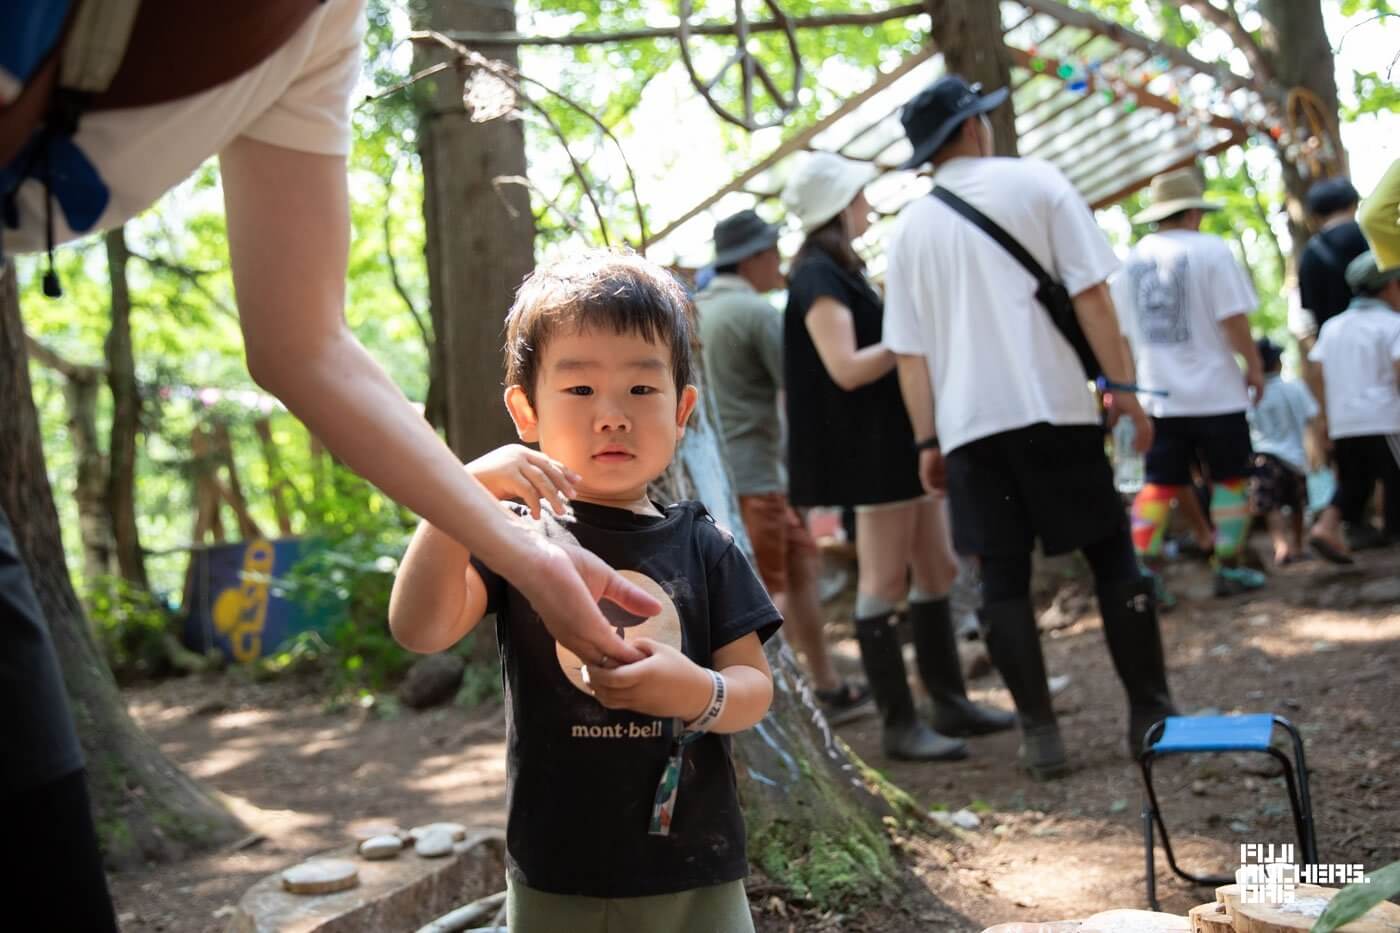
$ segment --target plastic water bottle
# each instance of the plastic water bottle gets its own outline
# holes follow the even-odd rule
[[[1126,495],[1133,495],[1140,491],[1144,483],[1144,457],[1134,449],[1135,428],[1131,419],[1127,417],[1120,417],[1114,427],[1112,433],[1114,453],[1113,459],[1115,485],[1119,492]]]

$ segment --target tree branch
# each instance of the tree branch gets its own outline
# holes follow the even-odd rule
[[[680,26],[632,29],[609,33],[577,33],[560,36],[544,36],[515,33],[451,32],[446,35],[457,42],[473,45],[530,46],[534,45],[571,46],[680,38]],[[792,26],[799,29],[870,25],[921,15],[927,12],[921,3],[911,3],[876,12],[864,13],[844,13],[791,18]],[[692,35],[735,36],[735,28],[733,23],[702,23],[688,28]],[[746,27],[747,33],[782,31],[788,28],[780,19],[749,22]]]
[[[128,254],[133,258],[140,260],[151,268],[171,273],[188,282],[220,312],[234,319],[238,318],[237,311],[228,305],[204,283],[203,277],[216,274],[219,270],[193,268],[156,256],[147,256],[128,249]]]
[[[1271,83],[1275,80],[1272,66],[1266,54],[1238,18],[1233,7],[1229,9],[1221,9],[1208,0],[1171,0],[1177,7],[1193,9],[1206,20],[1227,33],[1236,47],[1244,54],[1256,78]]]
[[[96,381],[106,372],[104,367],[73,362],[65,358],[30,334],[26,332],[24,336],[28,355],[42,365],[59,373],[69,380],[77,382]]]
[[[391,211],[393,171],[386,181],[386,191],[383,224],[384,250],[392,284],[415,323],[423,341],[425,348],[430,355],[433,351],[434,338],[420,311],[409,294],[400,276],[397,263],[392,246]]]

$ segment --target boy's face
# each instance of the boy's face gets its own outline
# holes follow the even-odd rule
[[[672,370],[670,348],[634,334],[574,331],[552,335],[542,350],[532,405],[521,386],[511,386],[506,393],[506,402],[522,441],[538,443],[541,450],[583,477],[577,488],[581,499],[626,504],[645,495],[646,485],[667,469],[698,397],[694,385],[677,391]]]

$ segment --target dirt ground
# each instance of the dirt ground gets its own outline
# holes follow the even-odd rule
[[[504,816],[503,728],[499,708],[466,711],[450,708],[386,719],[367,709],[329,711],[304,682],[245,685],[187,679],[127,691],[131,712],[174,761],[223,795],[256,836],[237,848],[111,878],[123,931],[220,931],[231,906],[252,882],[307,855],[343,842],[348,823],[380,817],[408,825],[440,818],[498,827]],[[981,821],[974,830],[900,840],[909,872],[924,886],[897,903],[854,917],[823,914],[787,903],[771,887],[752,890],[760,930],[974,931],[1007,919],[1070,919],[1112,907],[1143,907],[1143,852],[1139,815],[1142,782],[1122,751],[1126,713],[1092,606],[1070,588],[1042,620],[1049,673],[1070,679],[1055,701],[1075,771],[1064,780],[1036,785],[1016,771],[1014,734],[975,739],[968,761],[915,766],[882,760],[874,720],[852,723],[840,731],[855,751],[930,808],[971,809]],[[1379,867],[1400,858],[1400,728],[1393,701],[1400,650],[1400,550],[1370,553],[1355,572],[1306,563],[1277,573],[1260,596],[1188,600],[1164,618],[1164,633],[1177,701],[1189,710],[1276,712],[1299,724],[1307,745],[1321,861]],[[1180,756],[1159,766],[1157,785],[1182,865],[1204,873],[1233,872],[1240,843],[1294,841],[1282,780],[1247,756]],[[1158,881],[1164,909],[1182,913],[1211,895],[1173,879],[1159,852]],[[994,673],[970,681],[975,698],[1010,708],[1010,700]],[[854,645],[838,644],[842,664],[856,666]],[[964,644],[965,660],[976,668],[977,644]]]

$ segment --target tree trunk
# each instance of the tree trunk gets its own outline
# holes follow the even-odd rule
[[[769,641],[766,654],[773,672],[774,696],[770,711],[758,725],[733,737],[736,769],[748,836],[750,860],[795,895],[829,908],[848,901],[867,902],[895,891],[904,881],[881,822],[888,815],[914,816],[913,801],[854,756],[828,725],[794,656],[780,635]],[[676,462],[658,484],[662,501],[692,498],[704,502],[719,524],[731,532],[752,556],[721,451],[718,432],[710,418],[712,404],[702,404],[692,418]]]
[[[0,452],[0,506],[7,512],[54,641],[86,761],[96,823],[108,866],[118,868],[179,859],[196,850],[233,840],[244,831],[238,821],[197,784],[181,772],[131,720],[113,678],[97,650],[69,578],[53,496],[46,471],[37,415],[31,394],[13,264],[6,264],[0,272]]]
[[[124,238],[124,228],[118,227],[104,235],[111,282],[111,323],[105,346],[108,382],[113,402],[113,410],[108,457],[109,463],[106,500],[113,532],[118,569],[124,579],[144,590],[149,588],[135,515],[135,462],[142,401],[136,379],[130,327],[131,304],[126,275],[126,267],[129,255]]]
[[[1011,59],[1003,39],[1000,5],[986,0],[924,0],[932,23],[933,36],[943,55],[947,73],[960,75],[970,82],[980,82],[984,92],[1011,86]],[[1010,100],[987,115],[993,127],[996,155],[1003,156],[1018,156],[1014,107]]]
[[[445,385],[445,420],[448,443],[464,461],[517,438],[502,404],[502,322],[519,284],[533,267],[534,222],[527,191],[520,185],[494,185],[496,177],[526,175],[522,123],[508,118],[474,124],[462,103],[463,74],[450,69],[427,83],[430,90],[422,102],[420,146],[424,178],[424,206],[431,307]],[[441,31],[514,31],[516,23],[512,0],[424,0],[418,11],[418,25]],[[415,63],[420,69],[445,59],[447,51],[423,46]],[[519,62],[514,49],[494,46],[485,53],[514,65]]]
[[[1259,9],[1265,24],[1258,41],[1273,70],[1273,77],[1284,91],[1299,87],[1311,92],[1320,102],[1324,119],[1329,123],[1328,133],[1333,136],[1339,163],[1344,169],[1346,160],[1338,131],[1338,94],[1335,81],[1334,59],[1324,25],[1320,0],[1260,0]],[[1280,152],[1283,179],[1286,187],[1289,224],[1295,262],[1311,233],[1302,202],[1308,189],[1319,178],[1311,176]]]
[[[107,462],[99,442],[96,415],[98,385],[104,373],[100,368],[71,362],[30,336],[27,341],[29,356],[63,377],[69,436],[72,442],[76,468],[76,477],[73,493],[78,513],[84,556],[84,582],[89,587],[110,572],[113,548],[110,515],[107,505]]]

